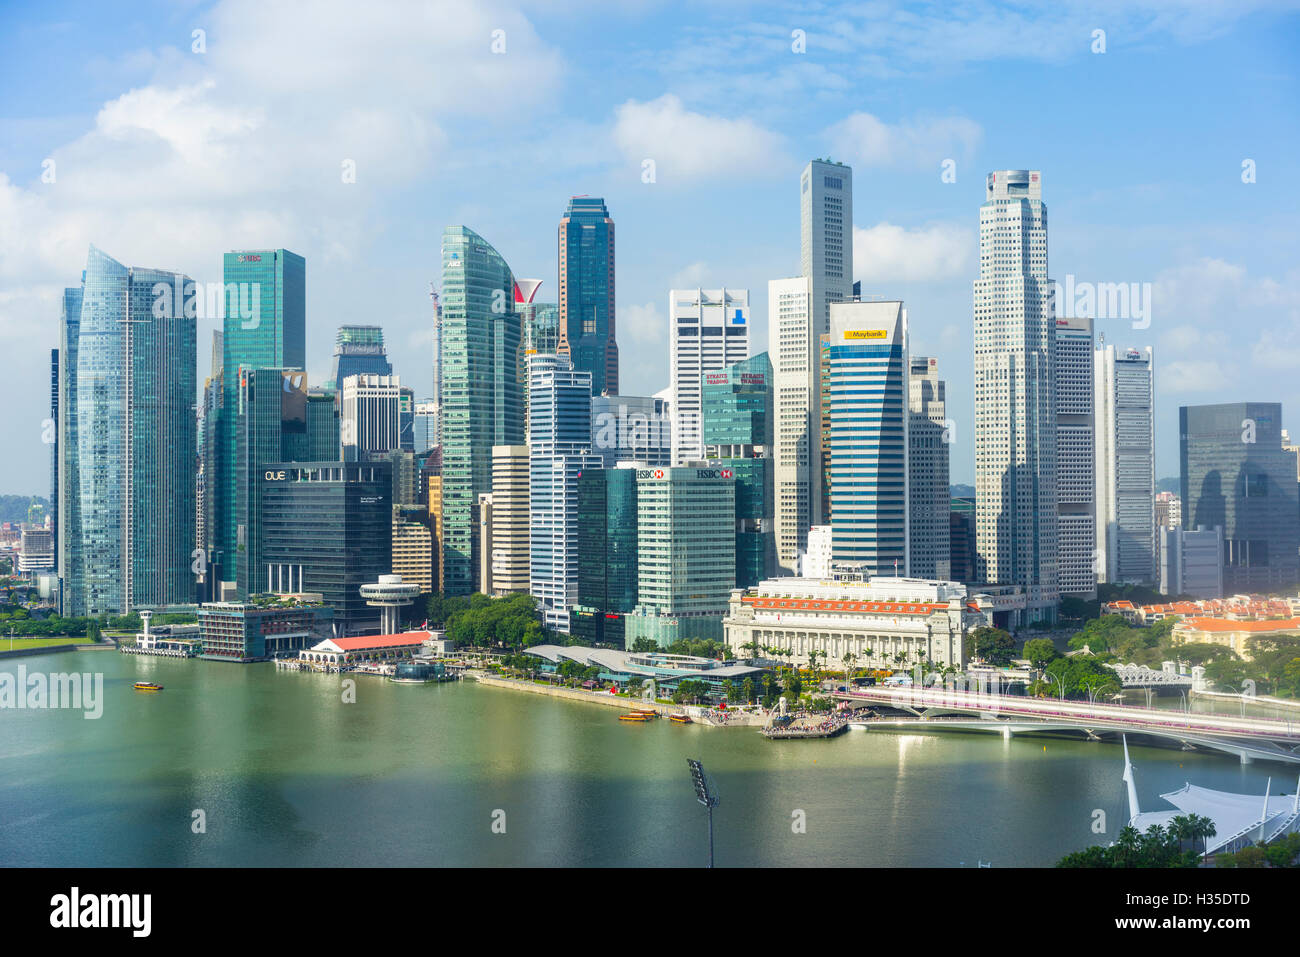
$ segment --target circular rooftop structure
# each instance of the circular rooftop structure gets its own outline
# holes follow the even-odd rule
[[[378,582],[360,585],[360,593],[370,606],[379,607],[382,611],[382,629],[385,634],[395,634],[397,630],[398,609],[410,605],[420,593],[419,585],[403,582],[402,577],[396,574],[380,575]]]

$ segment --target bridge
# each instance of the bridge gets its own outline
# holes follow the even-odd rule
[[[1093,740],[1125,734],[1138,734],[1179,744],[1184,750],[1206,749],[1234,754],[1244,765],[1260,759],[1300,765],[1300,721],[1201,714],[1124,705],[1065,701],[942,688],[874,687],[834,693],[837,699],[889,709],[900,714],[851,723],[852,729],[899,728],[939,730],[994,731],[1007,736],[1026,733],[1080,733]]]

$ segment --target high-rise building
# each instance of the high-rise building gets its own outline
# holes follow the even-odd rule
[[[347,635],[379,631],[381,610],[367,605],[359,588],[392,571],[392,539],[391,466],[385,462],[323,462],[271,463],[259,475],[262,528],[262,553],[257,575],[256,591],[283,594],[320,593],[325,603],[335,609],[334,620]]]
[[[433,541],[431,524],[426,506],[394,504],[393,509],[391,572],[401,576],[404,582],[417,585],[423,595],[435,591]]]
[[[913,355],[910,360],[908,434],[909,528],[909,576],[931,580],[949,580],[951,575],[950,547],[949,428],[946,412],[946,383],[938,377],[937,359]]]
[[[441,300],[441,384],[443,545],[442,568],[445,592],[450,595],[470,594],[475,588],[479,566],[476,508],[479,495],[491,492],[491,448],[496,445],[518,445],[524,443],[524,423],[518,355],[522,340],[518,316],[514,309],[514,280],[510,268],[494,248],[466,226],[448,226],[442,235],[443,277]]]
[[[671,440],[673,464],[699,460],[704,453],[700,437],[701,391],[704,374],[721,370],[749,357],[748,290],[724,289],[713,290],[693,289],[671,291],[669,307],[669,336],[673,423]]]
[[[636,462],[652,466],[668,466],[671,462],[671,414],[666,400],[656,396],[616,396],[592,396],[592,450],[603,458],[605,468],[612,468],[620,462]]]
[[[999,170],[987,175],[986,200],[980,208],[980,274],[974,285],[974,325],[975,449],[977,510],[976,529],[981,578],[989,583],[1022,585],[1025,589],[1028,621],[1054,621],[1058,599],[1056,480],[1056,419],[1053,404],[1052,366],[1054,357],[1055,322],[1051,281],[1048,277],[1047,211],[1042,199],[1039,170]]]
[[[640,638],[654,639],[662,648],[682,639],[720,639],[735,574],[735,480],[716,468],[673,467],[637,470],[638,554],[638,603],[632,614],[625,617],[625,646],[630,647]]]
[[[901,301],[862,301],[831,303],[827,387],[830,415],[830,519],[835,563],[853,565],[864,575],[906,575],[908,568],[909,458],[908,425],[909,367],[907,314]]]
[[[1055,367],[1054,378],[1057,433],[1058,584],[1060,593],[1088,597],[1095,596],[1099,563],[1096,559],[1096,537],[1094,421],[1094,356],[1091,318],[1057,317],[1055,321]]]
[[[340,425],[340,460],[354,461],[368,453],[385,452],[402,448],[401,438],[402,426],[402,388],[399,375],[385,376],[371,374],[360,374],[347,377],[339,383]]]
[[[50,384],[50,417],[43,429],[43,438],[50,446],[50,494],[51,570],[57,566],[54,557],[54,544],[58,539],[59,495],[58,475],[59,469],[58,436],[59,408],[59,364],[59,349],[51,349]]]
[[[1155,499],[1155,515],[1157,527],[1175,528],[1181,526],[1181,501],[1178,495],[1172,492],[1158,492]]]
[[[769,349],[774,369],[774,431],[775,532],[777,561],[782,573],[795,574],[800,554],[806,548],[809,528],[820,521],[819,396],[820,351],[813,306],[811,277],[803,277],[768,281],[768,309]]]
[[[950,578],[955,581],[970,583],[976,582],[977,561],[975,527],[975,499],[967,497],[952,497],[950,505],[949,522],[951,565]]]
[[[1131,349],[1118,353],[1112,344],[1098,348],[1095,357],[1096,438],[1096,521],[1098,581],[1117,583],[1154,583],[1158,573],[1156,562],[1154,446],[1154,386],[1151,348]]]
[[[1162,594],[1172,597],[1186,597],[1196,599],[1215,599],[1224,597],[1224,541],[1222,527],[1189,529],[1177,527],[1162,526],[1158,528],[1160,545],[1160,566],[1159,589]]]
[[[1269,402],[1244,402],[1216,405],[1180,407],[1180,473],[1184,528],[1199,529],[1223,528],[1223,587],[1226,594],[1279,592],[1292,593],[1300,577],[1297,549],[1300,544],[1300,506],[1291,456],[1281,448],[1282,405]]]
[[[626,647],[625,617],[635,609],[637,603],[638,539],[636,470],[633,466],[586,470],[578,479],[578,600],[571,612],[570,635],[583,645],[609,645],[619,648]]]
[[[551,355],[529,357],[530,385],[529,454],[530,490],[530,592],[539,602],[544,626],[566,634],[570,627],[570,610],[576,603],[579,571],[577,489],[578,479],[586,470],[602,468],[602,459],[591,452],[591,397],[590,372],[575,370],[566,357]]]
[[[65,607],[70,615],[123,613],[132,608],[191,602],[195,590],[191,567],[195,536],[196,342],[194,321],[184,313],[195,292],[192,283],[179,273],[126,267],[91,246],[80,296],[65,292],[60,355],[62,394],[70,399],[60,407],[61,492],[66,508],[60,508],[60,573],[64,578]],[[71,308],[80,305],[74,322]]]
[[[593,395],[617,394],[619,390],[619,354],[616,339],[615,306],[615,237],[614,224],[601,197],[576,196],[571,199],[558,228],[559,299],[558,308],[558,351],[571,359],[575,370],[589,372]]]
[[[492,526],[493,532],[490,555],[491,590],[485,592],[496,596],[528,591],[530,583],[530,451],[527,445],[498,445],[492,449]]]
[[[736,558],[735,584],[747,588],[771,576],[775,566],[773,463],[771,457],[773,430],[773,371],[766,351],[720,371],[705,374],[702,395],[701,438],[705,448],[705,463],[735,480]]]
[[[853,265],[852,170],[848,165],[828,160],[811,160],[801,173],[801,275],[809,279],[814,322],[810,351],[814,350],[819,337],[829,332],[830,303],[853,298]]]
[[[238,482],[236,467],[236,420],[240,369],[305,369],[305,258],[284,249],[236,250],[223,255],[225,305],[223,322],[220,408],[217,413],[212,475],[206,477],[206,493],[210,498],[214,526],[209,557],[223,568],[226,579],[233,573],[238,545],[235,509]]]
[[[328,388],[341,389],[344,380],[350,376],[359,375],[392,376],[392,366],[386,355],[382,328],[378,326],[360,325],[345,325],[338,328],[333,357],[333,375],[330,383],[326,384]]]
[[[55,419],[58,456],[56,466],[59,501],[57,507],[58,523],[56,529],[56,575],[59,581],[59,614],[70,614],[70,605],[66,604],[68,579],[80,563],[81,547],[77,420],[77,356],[83,292],[83,285],[64,289],[60,321],[59,410]]]

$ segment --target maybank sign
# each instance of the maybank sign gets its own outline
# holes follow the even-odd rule
[[[844,340],[882,340],[888,338],[888,330],[845,330],[844,335]]]

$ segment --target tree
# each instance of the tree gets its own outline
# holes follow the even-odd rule
[[[983,626],[973,630],[968,637],[968,654],[994,666],[1004,666],[1010,664],[1015,650],[1015,642],[1011,635],[1004,630],[988,626]]]
[[[741,686],[743,699],[746,703],[753,702],[755,693],[755,685],[752,677],[746,677],[743,681]]]
[[[1041,671],[1050,661],[1059,656],[1052,640],[1040,638],[1026,641],[1023,650],[1023,657],[1027,658],[1035,669]]]

